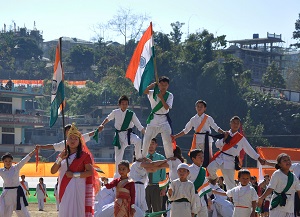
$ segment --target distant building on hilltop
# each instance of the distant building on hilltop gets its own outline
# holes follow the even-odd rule
[[[261,84],[263,75],[266,71],[269,64],[274,61],[278,64],[280,70],[283,70],[283,55],[282,43],[285,42],[281,39],[281,35],[267,33],[267,38],[259,38],[259,34],[253,34],[253,38],[251,39],[234,40],[228,41],[230,44],[229,48],[224,51],[227,53],[232,54],[236,56],[242,60],[244,65],[244,70],[252,70],[252,82],[256,84]]]

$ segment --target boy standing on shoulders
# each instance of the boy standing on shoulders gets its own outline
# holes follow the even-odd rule
[[[189,166],[189,170],[190,172],[188,177],[188,181],[189,180],[194,183],[195,190],[195,194],[199,193],[197,192],[199,188],[202,189],[203,194],[200,194],[200,196],[197,196],[197,203],[200,208],[200,210],[198,210],[197,216],[206,217],[208,216],[208,207],[209,209],[212,203],[211,200],[207,195],[208,192],[211,191],[208,181],[205,176],[206,176],[206,171],[202,166],[204,158],[203,153],[203,151],[199,149],[195,149],[190,152],[190,159],[192,160],[193,164]]]
[[[154,90],[149,90],[155,87],[156,83],[155,82],[151,84],[145,89],[144,93],[148,95],[148,98],[150,102],[152,110],[147,120],[147,126],[143,141],[143,148],[142,157],[146,157],[148,153],[149,146],[151,142],[152,138],[154,138],[160,133],[162,137],[163,144],[166,158],[173,157],[172,141],[171,136],[172,132],[170,122],[169,111],[172,107],[173,101],[173,94],[168,91],[169,83],[169,78],[165,76],[159,77],[158,89],[159,87],[159,91],[158,95],[154,94]]]
[[[194,217],[195,213],[197,213],[197,209],[195,201],[196,201],[196,197],[194,185],[191,181],[190,182],[187,178],[190,172],[189,171],[189,167],[186,163],[182,163],[178,165],[177,170],[178,176],[179,178],[172,181],[169,187],[168,192],[168,197],[171,204],[170,216],[173,217],[178,217],[187,216]]]
[[[240,169],[237,166],[239,162],[237,162],[240,152],[243,148],[247,154],[252,158],[259,161],[263,165],[267,162],[260,157],[252,147],[244,136],[238,132],[240,125],[241,119],[237,116],[233,116],[230,121],[230,129],[228,133],[225,133],[225,138],[217,140],[215,144],[219,151],[215,153],[212,159],[210,164],[208,165],[207,169],[209,173],[209,178],[214,179],[218,178],[216,172],[219,169],[221,169],[228,191],[229,190],[235,187],[235,183],[234,179],[235,169]]]
[[[193,137],[191,149],[190,150],[196,149],[200,149],[204,151],[204,162],[203,166],[205,167],[208,165],[209,161],[212,157],[212,145],[213,139],[208,135],[211,134],[211,128],[212,128],[217,132],[223,134],[225,133],[215,122],[213,118],[205,113],[207,105],[206,101],[201,100],[197,100],[199,101],[196,101],[195,106],[197,113],[196,115],[192,117],[183,130],[179,133],[173,136],[174,140],[188,133],[193,127],[195,132]]]
[[[141,151],[141,139],[137,135],[132,132],[132,128],[135,126],[144,134],[145,131],[139,120],[134,112],[128,109],[129,102],[129,98],[124,95],[119,98],[118,105],[119,103],[119,108],[112,111],[102,123],[99,127],[99,131],[102,131],[105,125],[111,120],[115,119],[114,128],[115,126],[115,136],[113,142],[114,147],[115,145],[115,160],[116,170],[117,172],[117,167],[119,163],[123,158],[125,148],[131,144],[135,144],[135,154],[136,159],[142,158]],[[115,177],[118,176],[116,171]]]

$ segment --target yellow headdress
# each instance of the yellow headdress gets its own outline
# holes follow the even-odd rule
[[[78,130],[75,125],[75,123],[72,123],[71,127],[68,132],[68,136],[67,134],[68,137],[72,135],[77,136],[75,137],[81,138],[81,134]]]

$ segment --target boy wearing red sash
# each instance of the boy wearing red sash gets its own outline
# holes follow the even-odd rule
[[[132,132],[132,127],[136,126],[138,130],[144,134],[145,131],[139,120],[134,112],[128,109],[129,103],[129,98],[124,95],[119,98],[118,105],[119,103],[119,109],[113,110],[101,124],[98,129],[101,131],[103,130],[105,124],[114,119],[115,121],[114,125],[115,129],[115,136],[113,142],[115,150],[115,160],[116,170],[115,177],[119,177],[117,171],[119,162],[123,159],[124,151],[127,146],[134,144],[135,148],[135,155],[136,159],[141,159],[141,140],[136,134]]]
[[[233,116],[230,121],[230,130],[226,133],[224,138],[219,140],[215,144],[218,149],[219,147],[219,151],[215,153],[210,163],[207,168],[210,176],[208,177],[211,179],[216,179],[217,177],[216,170],[221,169],[228,191],[229,190],[235,187],[234,175],[235,173],[235,158],[239,156],[240,152],[242,149],[252,158],[259,161],[263,165],[265,164],[265,160],[260,157],[252,147],[244,136],[239,133],[238,131],[240,127],[240,118],[237,116]],[[232,137],[228,143],[228,136]]]
[[[43,178],[40,178],[39,180],[39,184],[37,184],[36,191],[34,195],[34,196],[38,195],[37,196],[39,211],[43,211],[44,209],[44,202],[46,201],[46,197],[48,197],[47,192],[46,186],[43,182]]]
[[[206,114],[205,113],[207,105],[207,103],[203,100],[198,100],[195,104],[195,108],[197,112],[197,114],[190,119],[183,130],[179,133],[173,136],[174,140],[188,133],[193,127],[195,131],[195,132],[193,136],[192,145],[190,150],[199,149],[203,150],[204,152],[204,157],[207,162],[206,164],[204,161],[204,167],[208,166],[209,161],[212,157],[212,145],[213,139],[209,136],[207,135],[211,134],[211,128],[212,128],[217,132],[224,134],[225,132],[217,125],[212,117]]]
[[[145,157],[147,156],[149,147],[152,139],[156,137],[160,132],[162,139],[166,158],[173,157],[173,152],[171,135],[172,133],[171,125],[171,121],[169,115],[169,111],[172,107],[173,103],[173,94],[168,91],[169,83],[169,78],[165,76],[159,77],[158,89],[159,87],[159,93],[156,94],[154,90],[150,90],[155,87],[156,83],[155,82],[151,84],[145,89],[144,94],[147,94],[152,110],[147,120],[147,126],[143,141],[143,149],[142,156]]]

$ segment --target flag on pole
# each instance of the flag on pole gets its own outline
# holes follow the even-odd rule
[[[135,88],[139,91],[139,95],[142,95],[144,91],[147,87],[153,80],[154,76],[154,45],[153,36],[152,23],[151,21],[150,25],[143,35],[138,44],[135,50],[128,67],[126,73],[125,77],[130,79],[133,83]]]
[[[49,124],[51,128],[55,123],[58,117],[62,110],[64,99],[64,76],[62,64],[61,59],[61,37],[56,47],[56,54],[55,58],[54,71],[52,83],[51,98],[51,103],[50,122]]]

